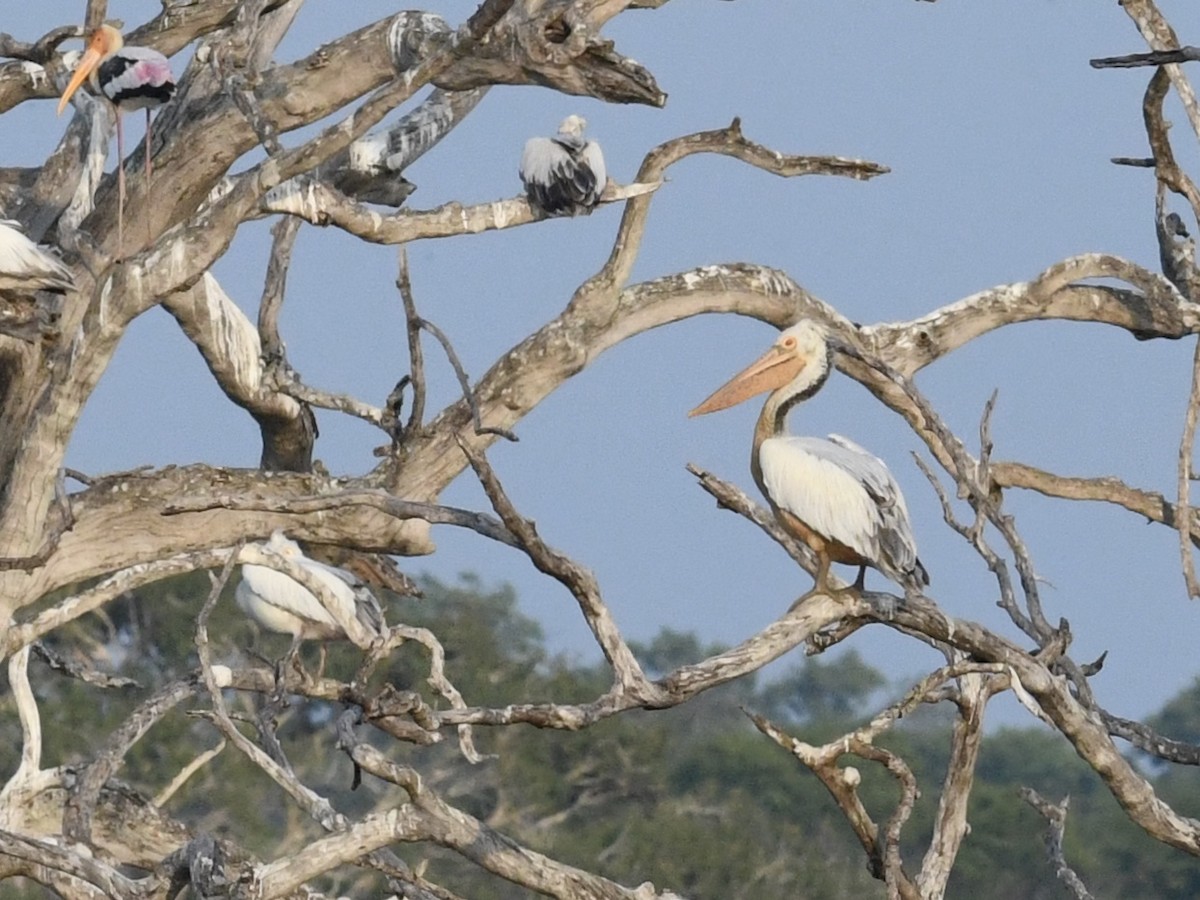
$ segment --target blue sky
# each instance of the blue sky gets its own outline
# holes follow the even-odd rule
[[[857,322],[904,320],[1001,283],[1025,280],[1068,255],[1101,250],[1156,268],[1152,174],[1113,166],[1109,157],[1146,153],[1139,111],[1146,72],[1092,70],[1088,58],[1144,49],[1130,20],[1117,5],[1070,0],[1008,0],[1002,3],[813,0],[784,6],[764,0],[676,0],[660,10],[625,13],[606,30],[621,51],[647,65],[670,96],[665,110],[610,106],[537,88],[496,87],[458,130],[405,174],[419,186],[411,205],[486,201],[518,193],[517,162],[526,137],[549,132],[570,112],[585,115],[617,181],[630,181],[645,151],[669,137],[726,125],[737,114],[748,137],[785,152],[858,156],[887,164],[893,173],[868,183],[828,178],[781,180],[722,157],[693,157],[676,167],[655,199],[635,281],[718,261],[772,264]],[[648,639],[663,625],[732,644],[784,612],[812,581],[752,526],[715,506],[683,468],[691,460],[754,492],[746,464],[756,403],[694,421],[685,412],[768,345],[774,332],[762,323],[725,316],[685,322],[637,338],[602,357],[519,425],[520,444],[496,446],[490,457],[516,503],[550,542],[593,569],[626,637]],[[1000,389],[993,429],[997,459],[1016,459],[1063,474],[1117,476],[1136,486],[1172,493],[1189,378],[1191,342],[1142,342],[1102,325],[1039,323],[1007,328],[956,352],[918,375],[918,386],[972,446],[983,402]],[[1195,678],[1200,611],[1184,594],[1175,533],[1115,510],[1012,493],[1007,500],[1044,579],[1047,616],[1071,620],[1078,660],[1110,654],[1093,687],[1109,710],[1134,717],[1155,708]],[[414,288],[421,312],[449,333],[472,376],[556,312],[606,257],[621,211],[610,206],[594,216],[409,247]],[[68,464],[90,472],[168,463],[257,464],[258,428],[223,397],[169,316],[155,309],[134,324],[76,433]],[[282,324],[292,363],[309,383],[381,403],[407,364],[393,249],[359,244],[334,230],[302,228]],[[909,457],[919,444],[903,424],[852,381],[836,374],[821,395],[792,414],[793,432],[846,434],[887,460],[905,491],[934,598],[949,611],[1018,637],[994,604],[996,591],[980,561],[943,525],[937,500]],[[598,655],[570,596],[515,553],[470,534],[438,529],[438,553],[408,565],[450,579],[463,570],[516,585],[524,610],[544,624],[551,648],[589,658]],[[278,57],[289,61],[343,31],[394,12],[394,3],[309,1]],[[6,118],[2,164],[36,164],[54,144],[65,124],[48,103],[26,104]],[[321,412],[317,454],[334,473],[362,473],[383,437],[359,422]],[[259,296],[269,223],[253,223],[215,269],[225,288],[251,315]],[[918,674],[941,658],[878,627],[851,642],[892,678]],[[5,28],[25,40],[81,15],[83,3],[50,2],[7,11]],[[112,1],[109,12],[132,26],[155,14],[158,3]],[[1186,165],[1197,157],[1182,115],[1170,104],[1177,153]],[[464,476],[442,499],[485,509],[481,492]],[[448,402],[456,390],[449,367],[432,365],[433,400]],[[457,25],[474,4],[442,2],[427,5]],[[1159,4],[1178,27],[1195,18],[1183,1]],[[1001,702],[999,719],[1029,722],[1010,700]]]

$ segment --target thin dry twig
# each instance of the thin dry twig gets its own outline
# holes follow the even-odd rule
[[[410,359],[410,381],[413,391],[413,401],[408,420],[403,430],[403,434],[413,434],[422,427],[426,397],[426,388],[423,352],[420,341],[420,333],[423,321],[417,312],[411,282],[406,246],[401,244],[398,251],[399,267],[396,285],[401,296],[405,312],[407,337]],[[474,418],[477,426],[479,422],[477,407],[475,407]]]
[[[1198,418],[1200,418],[1200,341],[1194,350],[1192,377],[1183,431],[1179,447],[1177,467],[1177,507],[1178,538],[1181,567],[1188,595],[1194,599],[1200,598],[1200,585],[1197,581],[1191,546],[1191,528],[1190,488],[1194,455],[1193,451]]]
[[[465,400],[469,406],[476,435],[495,435],[517,443],[520,439],[510,430],[492,426],[483,426],[478,399],[470,384],[470,380],[449,339],[442,330],[428,320],[421,318],[419,322],[421,327],[435,337],[441,345],[454,370]]]
[[[614,672],[616,682],[624,692],[637,696],[648,696],[649,683],[639,664],[621,635],[611,614],[602,598],[598,583],[593,573],[548,546],[538,534],[534,523],[519,515],[485,456],[460,438],[459,445],[479,480],[495,511],[537,569],[563,584],[575,598],[588,625]]]
[[[1036,791],[1027,787],[1022,787],[1019,792],[1020,797],[1041,814],[1047,821],[1045,840],[1048,858],[1055,867],[1056,875],[1077,900],[1092,900],[1092,895],[1074,870],[1067,864],[1063,850],[1063,841],[1065,829],[1065,820],[1069,805],[1069,796],[1064,797],[1061,803],[1054,804],[1046,800]]]
[[[286,282],[295,241],[300,227],[300,220],[292,217],[283,217],[271,228],[272,246],[259,307],[258,330],[263,354],[266,359],[273,361],[283,360],[285,356],[283,345],[279,332],[278,319],[286,293]]]
[[[135,679],[102,672],[76,660],[67,659],[41,641],[35,641],[31,646],[36,654],[52,669],[86,683],[106,688],[141,687]]]
[[[155,796],[151,802],[153,806],[160,808],[166,804],[191,777],[205,765],[221,753],[227,745],[226,739],[222,737],[217,744],[199,754],[183,767],[161,791]]]

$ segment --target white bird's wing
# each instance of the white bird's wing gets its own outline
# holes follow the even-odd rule
[[[852,441],[833,434],[828,440],[812,437],[776,437],[764,441],[759,454],[764,483],[771,500],[821,534],[842,543],[877,565],[888,577],[909,576],[920,568],[906,506],[899,488],[884,462]]]
[[[330,577],[338,579],[350,588],[355,606],[355,615],[360,623],[368,630],[375,634],[379,634],[384,626],[382,607],[372,591],[364,581],[349,571],[305,557],[302,564],[315,572],[319,571]]]
[[[60,260],[50,252],[39,247],[22,232],[19,223],[11,220],[0,220],[0,290],[24,293],[30,293],[35,290],[47,290],[61,292],[74,289],[73,275]]]
[[[328,628],[337,628],[337,624],[333,617],[308,589],[285,574],[269,567],[248,564],[242,566],[242,581],[238,589],[238,604],[251,613],[266,627],[276,631],[296,633],[305,622]],[[251,606],[254,599],[283,613],[285,617],[273,616],[270,610],[256,611]],[[292,625],[287,622],[287,615],[300,621]]]

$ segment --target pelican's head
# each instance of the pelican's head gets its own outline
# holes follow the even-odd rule
[[[277,529],[272,534],[266,545],[267,548],[283,557],[294,560],[300,558],[303,554],[298,544],[286,537],[282,530]]]
[[[698,406],[689,412],[689,416],[701,415],[729,408],[763,392],[783,389],[790,396],[818,384],[829,372],[828,334],[823,326],[811,320],[804,320],[782,331],[767,353],[736,375]]]
[[[104,23],[93,32],[88,41],[84,52],[67,87],[61,96],[57,109],[58,114],[62,113],[74,92],[80,87],[85,79],[91,78],[95,88],[95,73],[100,64],[121,49],[125,43],[123,37],[118,29]]]
[[[586,119],[578,115],[570,115],[561,122],[558,131],[559,134],[566,135],[577,139],[581,138],[584,131],[587,125]]]

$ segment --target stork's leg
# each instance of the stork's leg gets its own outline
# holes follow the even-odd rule
[[[145,111],[146,113],[146,129],[144,143],[145,167],[145,173],[147,181],[146,189],[148,193],[149,184],[149,180],[152,173],[151,150],[151,125],[152,121],[151,110],[148,106]]]
[[[119,106],[117,107],[116,118],[117,148],[118,211],[118,243],[116,257],[119,260],[123,259],[123,226],[125,195],[125,176],[123,164],[124,158],[122,116]]]

